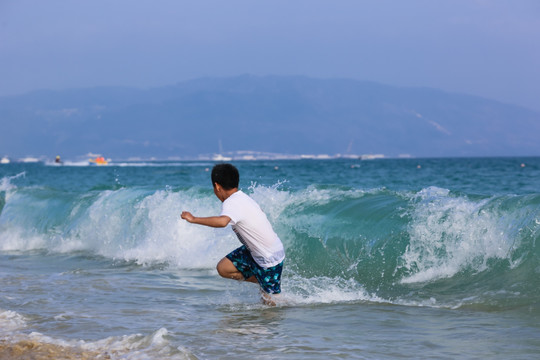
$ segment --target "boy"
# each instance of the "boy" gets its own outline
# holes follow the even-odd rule
[[[211,175],[211,179],[215,195],[223,202],[220,216],[204,217],[196,217],[186,211],[182,212],[181,218],[189,222],[217,228],[226,226],[230,223],[239,240],[243,245],[222,258],[217,265],[217,270],[220,276],[236,280],[243,280],[260,284],[263,302],[268,305],[275,305],[271,294],[279,294],[281,290],[281,277],[283,262],[285,255],[283,245],[281,241],[274,231],[266,216],[255,201],[238,189],[239,181],[239,172],[232,164],[219,164],[214,166]]]

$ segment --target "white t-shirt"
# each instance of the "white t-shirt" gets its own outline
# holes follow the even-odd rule
[[[246,246],[257,264],[264,268],[272,267],[282,262],[285,257],[285,254],[282,242],[274,231],[266,216],[257,203],[242,191],[237,191],[223,202],[221,215],[228,216],[231,220],[232,229],[236,234],[242,244]]]

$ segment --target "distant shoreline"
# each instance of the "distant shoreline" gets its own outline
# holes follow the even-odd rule
[[[195,162],[199,161],[210,162],[217,162],[240,161],[244,162],[259,161],[298,161],[307,160],[320,161],[343,160],[369,161],[392,160],[422,160],[445,159],[488,159],[505,158],[510,159],[535,158],[540,157],[540,155],[511,155],[489,156],[437,156],[431,157],[406,155],[392,156],[386,156],[382,154],[344,155],[308,154],[296,155],[292,154],[288,155],[282,154],[255,156],[249,155],[229,154],[225,156],[205,155],[194,156],[159,158],[154,157],[146,158],[141,157],[119,158],[109,159],[108,165],[115,166],[145,164],[165,164],[177,162]],[[92,164],[86,160],[64,160],[60,163],[56,163],[53,159],[42,157],[28,161],[24,158],[19,159],[7,157],[4,157],[5,161],[1,162],[0,166],[11,164],[43,164],[53,166],[90,166]]]

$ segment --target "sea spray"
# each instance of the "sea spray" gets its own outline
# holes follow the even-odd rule
[[[9,200],[0,217],[3,239],[2,244],[3,250],[30,250],[43,249],[48,251],[65,253],[76,251],[84,251],[114,259],[132,260],[142,264],[151,264],[157,262],[165,262],[184,268],[214,267],[215,262],[231,247],[224,244],[234,239],[222,230],[190,226],[180,219],[179,215],[183,209],[189,209],[202,215],[208,215],[219,210],[218,203],[207,194],[202,197],[199,191],[176,192],[164,190],[154,191],[138,188],[121,188],[117,190],[92,191],[81,194],[67,194],[46,189],[18,190]]]
[[[403,267],[409,275],[403,278],[401,282],[423,282],[445,277],[450,277],[463,270],[483,271],[487,269],[487,260],[492,259],[502,259],[507,257],[513,242],[504,231],[497,212],[484,210],[489,200],[471,201],[462,197],[450,196],[448,189],[428,188],[419,192],[414,199],[415,206],[411,215],[413,220],[408,224],[410,239],[406,252],[402,255]]]

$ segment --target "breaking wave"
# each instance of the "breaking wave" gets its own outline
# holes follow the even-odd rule
[[[246,191],[260,204],[285,244],[287,255],[283,286],[292,302],[374,301],[416,306],[473,307],[492,309],[528,308],[538,312],[540,263],[537,242],[540,238],[540,194],[483,196],[452,192],[445,188],[429,187],[416,191],[393,191],[383,188],[364,190],[339,186],[313,186],[291,190],[279,183],[273,186],[253,185]],[[144,266],[158,263],[181,269],[213,269],[219,259],[239,244],[230,230],[195,226],[181,220],[179,216],[183,209],[202,216],[219,213],[220,204],[208,189],[199,187],[154,189],[134,186],[69,192],[43,186],[16,187],[17,180],[26,175],[22,173],[16,176],[0,178],[0,250],[19,252],[42,250],[53,253],[82,252],[115,260],[130,261]]]

